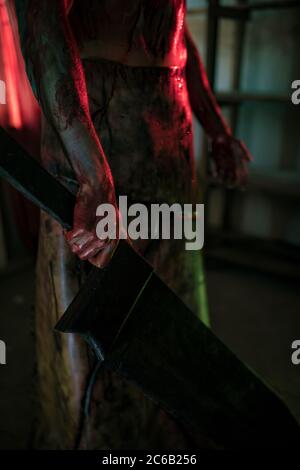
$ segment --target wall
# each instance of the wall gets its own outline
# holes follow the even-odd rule
[[[296,197],[290,197],[291,187],[300,189],[300,143],[299,128],[300,106],[295,106],[290,103],[291,87],[292,80],[300,79],[300,65],[297,47],[300,42],[300,14],[292,9],[274,11],[270,10],[253,13],[251,20],[247,23],[242,66],[241,91],[255,95],[268,94],[269,98],[268,102],[263,102],[259,99],[245,102],[241,106],[237,135],[246,142],[254,158],[251,168],[252,175],[247,194],[238,193],[232,200],[230,225],[233,230],[250,235],[266,238],[275,238],[293,243],[300,244],[300,227],[299,194],[295,188]],[[216,92],[230,91],[232,84],[233,56],[236,45],[235,34],[236,22],[229,20],[220,20],[216,78]],[[207,1],[192,0],[187,2],[189,7],[188,22],[199,48],[205,59],[206,39],[206,13],[193,14],[191,10],[207,6]],[[212,225],[221,227],[224,193],[218,189],[211,192],[210,209],[210,221]],[[197,157],[201,154],[199,130],[196,126],[195,139]],[[227,1],[222,4],[235,4],[235,1]],[[261,187],[267,184],[268,189]],[[228,109],[223,110],[228,115]]]

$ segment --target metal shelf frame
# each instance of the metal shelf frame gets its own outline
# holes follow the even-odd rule
[[[300,11],[300,0],[288,0],[284,1],[280,0],[267,2],[254,3],[247,0],[237,0],[236,6],[222,6],[219,0],[208,0],[207,17],[208,22],[207,31],[207,59],[206,64],[207,74],[212,88],[215,92],[216,65],[218,46],[218,39],[220,20],[225,19],[233,20],[237,22],[235,42],[236,46],[234,54],[233,84],[232,91],[221,93],[216,93],[219,104],[231,108],[231,128],[235,134],[239,118],[240,107],[243,103],[251,101],[279,103],[289,105],[289,99],[283,95],[271,93],[255,93],[241,92],[240,85],[245,35],[247,22],[252,19],[252,13],[263,11],[275,10],[279,11],[293,8]],[[236,194],[236,190],[224,191],[224,205],[222,226],[222,230],[230,230],[230,209]],[[207,169],[207,163],[201,166]],[[251,174],[248,182],[251,184]],[[209,191],[209,183],[206,190]],[[205,198],[207,201],[207,194]]]

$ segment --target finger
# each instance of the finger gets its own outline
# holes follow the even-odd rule
[[[238,178],[236,172],[230,172],[226,180],[226,185],[229,189],[233,189],[237,186],[238,182]]]
[[[210,160],[209,171],[210,171],[210,175],[215,179],[218,177],[217,168],[217,166],[214,160]]]
[[[241,140],[240,145],[241,155],[241,159],[248,162],[253,161],[253,158],[245,144]]]
[[[78,252],[77,251],[77,255],[81,260],[85,260],[91,257],[93,257],[101,250],[106,246],[108,242],[97,239],[87,244]]]
[[[237,167],[237,185],[240,189],[244,188],[245,185],[247,181],[247,166],[243,164],[244,165],[240,165],[238,169]]]
[[[244,161],[245,159],[248,163],[249,162],[253,161],[253,158],[251,154],[245,145],[244,146]]]
[[[224,181],[227,186],[227,187],[231,188],[235,186],[237,180],[236,169],[231,166],[226,168],[224,177]]]
[[[75,249],[76,251],[80,250],[87,244],[91,242],[94,238],[94,237],[93,233],[89,232],[87,232],[80,236],[78,236],[74,238],[69,241],[68,242],[72,250]]]
[[[218,181],[222,183],[224,183],[226,179],[225,175],[225,171],[224,168],[219,165],[216,168],[216,172]]]
[[[246,185],[248,181],[248,172],[247,168],[245,168],[241,175],[241,187],[244,188],[245,188]]]
[[[110,243],[104,248],[95,256],[91,257],[88,258],[88,261],[95,266],[99,268],[103,268],[107,266],[111,259],[113,255],[118,244],[118,241],[114,241],[114,243]]]
[[[80,237],[85,231],[83,228],[79,228],[77,229],[73,229],[69,231],[64,231],[64,235],[66,239],[68,242],[72,241],[72,239],[76,237]]]

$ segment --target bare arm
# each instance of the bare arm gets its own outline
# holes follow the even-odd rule
[[[209,137],[214,138],[227,134],[231,134],[230,130],[222,116],[221,111],[211,90],[203,63],[200,56],[196,45],[195,44],[187,27],[186,28],[186,32],[187,62],[186,66],[187,82],[190,101],[193,112],[205,130]]]
[[[244,144],[233,137],[230,128],[226,123],[209,84],[205,69],[196,46],[187,27],[186,28],[185,35],[187,51],[187,57],[186,72],[189,97],[192,109],[195,115],[203,127],[209,138],[212,156],[214,160],[216,174],[225,182],[229,184],[244,184],[247,174],[247,163],[251,158],[249,153]]]
[[[78,49],[69,24],[67,14],[70,4],[70,0],[16,0],[16,5],[22,49],[29,78],[46,118],[58,135],[65,153],[73,168],[80,185],[74,216],[74,226],[67,238],[73,250],[83,259],[88,259],[92,260],[103,247],[103,241],[98,240],[95,233],[96,221],[96,207],[102,202],[110,202],[115,204],[115,192],[111,172],[89,114],[88,101],[85,79]],[[93,264],[100,265],[100,261]]]

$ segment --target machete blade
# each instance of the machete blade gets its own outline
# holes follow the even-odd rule
[[[127,242],[121,240],[110,264],[103,270],[93,268],[74,300],[56,326],[60,331],[78,333],[90,344],[98,358],[107,366],[138,386],[150,397],[187,425],[209,437],[222,447],[289,447],[300,442],[299,427],[279,398],[257,377],[208,329],[189,310],[183,303],[155,274],[150,265],[133,250]],[[67,229],[72,226],[75,197],[51,175],[36,162],[0,127],[0,174],[25,196],[51,215]]]
[[[253,373],[201,322],[191,312],[177,296],[161,281],[148,264],[125,241],[121,241],[111,262],[101,273],[91,272],[85,284],[56,326],[59,331],[79,333],[93,349],[99,360],[104,360],[104,364],[138,386],[151,398],[188,426],[210,438],[218,445],[226,448],[284,446],[300,441],[299,427],[279,398]]]

